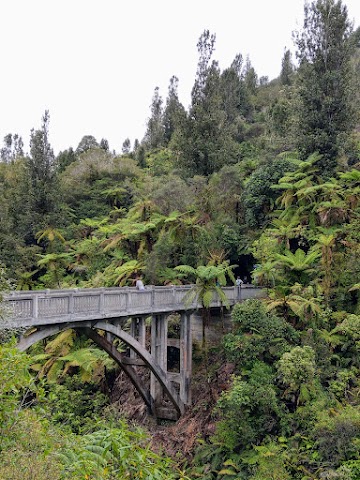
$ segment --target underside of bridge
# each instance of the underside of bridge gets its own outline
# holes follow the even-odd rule
[[[145,316],[139,316],[128,318],[114,318],[106,320],[95,320],[80,322],[55,324],[34,328],[20,338],[18,348],[23,351],[27,350],[33,344],[68,329],[79,329],[110,355],[129,378],[147,406],[150,413],[157,418],[176,420],[184,413],[185,405],[191,404],[191,389],[192,347],[190,313],[185,311],[177,316],[179,328],[173,332],[170,339],[168,333],[168,318],[174,318],[174,314],[164,313],[151,316],[151,322],[147,321]],[[144,367],[150,369],[150,385],[146,385],[138,373],[139,369]],[[120,352],[116,345],[118,339],[128,347],[126,353]],[[124,330],[124,324],[130,324],[129,332]],[[169,366],[169,358],[178,359]]]

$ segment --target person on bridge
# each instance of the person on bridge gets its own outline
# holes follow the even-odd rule
[[[145,289],[144,282],[143,284],[142,277],[137,277],[136,280],[136,286],[137,290],[142,291],[146,290]]]
[[[237,289],[237,296],[239,300],[240,297],[241,287],[243,283],[242,279],[238,276],[235,282]]]

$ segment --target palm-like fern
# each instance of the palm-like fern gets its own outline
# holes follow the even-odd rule
[[[32,363],[31,368],[38,372],[39,378],[46,377],[49,382],[57,382],[74,368],[78,369],[82,382],[99,382],[103,377],[105,368],[111,368],[114,364],[113,362],[104,351],[90,345],[84,345],[83,340],[77,336],[75,330],[70,329],[62,332],[52,340],[48,342],[45,348],[45,352],[32,357]]]
[[[210,316],[210,306],[213,299],[217,297],[224,306],[228,307],[228,299],[221,288],[226,285],[226,277],[229,277],[234,284],[235,280],[232,270],[236,265],[230,266],[228,262],[224,261],[219,265],[198,266],[196,269],[188,265],[178,265],[175,270],[188,277],[195,280],[195,284],[185,296],[184,301],[189,305],[194,304],[200,304],[202,308],[203,332],[203,345],[206,346],[206,328],[209,322]]]
[[[63,466],[63,478],[81,479],[88,478],[111,479],[118,478],[158,480],[172,480],[179,477],[170,464],[170,460],[154,453],[150,450],[148,439],[140,430],[131,430],[121,420],[116,428],[102,429],[74,440],[71,445],[59,452],[58,456]]]
[[[316,261],[319,257],[320,253],[316,251],[310,251],[307,253],[299,248],[293,254],[289,249],[283,254],[275,254],[275,259],[274,266],[282,268],[289,273],[291,277],[293,277],[294,282],[299,281],[300,283],[304,283],[302,280],[304,275],[308,275],[314,272],[314,268],[313,267]]]

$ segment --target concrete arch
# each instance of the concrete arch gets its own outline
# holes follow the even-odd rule
[[[142,388],[141,383],[134,370],[129,365],[125,365],[121,361],[120,354],[116,355],[115,350],[110,342],[101,342],[101,336],[97,334],[94,329],[98,329],[114,335],[135,351],[155,376],[173,404],[180,417],[184,412],[184,404],[170,382],[164,370],[157,365],[151,355],[139,342],[120,327],[109,322],[100,320],[93,322],[88,321],[84,322],[75,322],[64,324],[58,324],[42,328],[31,333],[25,337],[23,335],[18,343],[19,350],[24,351],[37,342],[68,329],[76,329],[80,328],[84,329],[86,334],[91,338],[113,358],[129,377],[150,409],[152,409],[152,400],[149,394]]]

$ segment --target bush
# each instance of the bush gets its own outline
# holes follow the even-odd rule
[[[313,435],[321,460],[334,468],[339,467],[343,462],[351,460],[359,460],[360,432],[360,407],[348,406],[340,411],[329,410],[323,413],[314,428]]]
[[[74,376],[65,378],[64,384],[51,384],[47,387],[49,390],[47,396],[43,398],[42,404],[45,409],[44,414],[55,424],[60,424],[64,426],[70,431],[77,434],[92,431],[103,412],[104,407],[108,405],[108,398],[98,390],[98,386],[90,383],[85,383],[81,382],[78,376]]]
[[[259,444],[266,435],[273,434],[277,431],[279,418],[282,410],[277,398],[276,388],[274,384],[274,373],[271,367],[261,362],[256,362],[248,375],[247,379],[240,377],[235,377],[233,385],[229,391],[223,392],[216,407],[221,419],[218,424],[216,433],[215,440],[222,444],[231,451],[245,448],[253,444]]]
[[[234,361],[243,366],[251,367],[254,361],[259,360],[266,362],[271,363],[280,358],[283,353],[291,349],[292,346],[298,342],[299,336],[295,329],[284,320],[266,312],[264,304],[259,300],[249,300],[236,304],[232,312],[233,331],[224,337],[224,347],[229,360]]]
[[[137,479],[171,480],[179,477],[174,473],[169,460],[154,453],[149,448],[148,438],[139,430],[132,431],[121,421],[116,428],[107,428],[79,437],[74,437],[72,442],[68,442],[68,446],[59,452],[59,458],[64,467],[60,478],[64,480],[70,479],[77,480],[90,479],[94,480]]]
[[[57,434],[49,423],[40,418],[35,412],[27,409],[16,413],[10,429],[1,431],[1,443],[7,447],[1,450],[0,461],[0,478],[8,480],[18,480],[22,479],[31,480],[55,480],[60,478],[60,465],[56,456],[57,451],[63,440],[58,432]]]
[[[16,415],[15,411],[18,407],[23,389],[31,385],[31,377],[28,372],[28,367],[29,361],[27,356],[19,351],[13,344],[0,345],[0,437],[3,441],[4,430],[13,422]],[[0,452],[2,447],[0,442]]]

